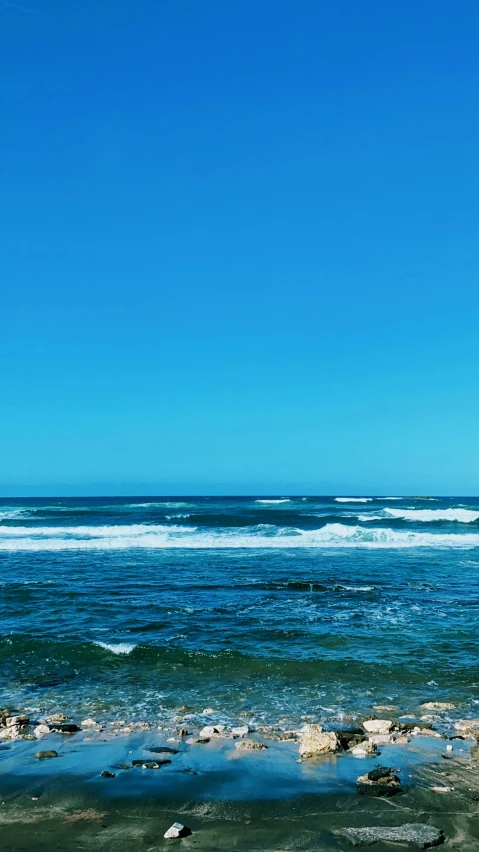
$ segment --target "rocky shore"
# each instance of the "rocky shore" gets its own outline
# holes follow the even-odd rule
[[[11,707],[0,711],[0,783],[4,802],[0,817],[0,835],[14,826],[19,838],[29,822],[51,824],[53,806],[62,838],[77,822],[88,828],[88,846],[101,848],[97,818],[76,820],[68,797],[85,800],[78,813],[88,812],[84,802],[96,801],[92,812],[110,814],[104,825],[110,824],[112,802],[116,802],[114,824],[121,824],[128,814],[139,820],[138,801],[142,801],[155,825],[155,840],[146,847],[152,849],[175,842],[207,849],[211,839],[211,812],[221,823],[225,814],[257,812],[271,825],[270,839],[261,831],[248,830],[248,819],[239,819],[240,830],[232,840],[230,829],[213,840],[217,849],[249,848],[315,850],[373,846],[380,852],[386,848],[428,848],[440,845],[463,852],[479,848],[473,836],[479,827],[479,718],[459,719],[449,724],[447,714],[455,707],[449,702],[430,702],[417,708],[417,715],[400,715],[393,705],[376,706],[370,716],[328,731],[315,721],[305,719],[299,728],[289,729],[281,720],[274,726],[259,725],[253,716],[238,719],[234,726],[218,721],[222,715],[211,707],[195,714],[187,705],[176,709],[168,725],[117,720],[73,719],[62,710],[34,718]],[[312,812],[322,841],[319,847],[311,834]],[[281,836],[276,837],[270,814],[283,801],[275,825]],[[157,798],[152,816],[150,798]],[[43,848],[25,845],[17,848]]]

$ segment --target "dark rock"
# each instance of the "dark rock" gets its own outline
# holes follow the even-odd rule
[[[415,729],[415,728],[432,730],[433,723],[424,721],[420,719],[416,720],[409,721],[403,720],[395,720],[394,723],[395,728],[407,731],[411,731]]]
[[[45,751],[40,751],[35,754],[36,758],[41,760],[43,759],[54,758],[58,757],[58,753],[54,750],[43,750]]]
[[[69,723],[50,723],[48,726],[51,730],[59,733],[68,734],[79,732],[81,728],[75,724]]]
[[[171,764],[171,760],[167,759],[163,760],[157,760],[159,761],[151,760],[133,760],[132,765],[136,767],[139,766],[146,769],[156,769],[162,767],[160,766]]]
[[[375,797],[392,796],[402,791],[401,782],[398,776],[388,767],[380,767],[362,776],[357,779],[358,785],[358,793]]]
[[[350,841],[353,846],[360,847],[371,846],[377,842],[390,843],[408,843],[420,849],[425,849],[441,845],[445,840],[443,831],[431,826],[423,824],[408,823],[398,827],[380,827],[348,828],[340,829],[338,833]]]
[[[367,773],[367,776],[370,781],[376,782],[382,779],[387,780],[388,777],[392,776],[396,778],[394,774],[392,769],[388,767],[380,767]]]
[[[107,770],[103,770],[101,773],[101,777],[104,778],[109,778],[107,779],[116,778],[115,773],[112,772]]]
[[[189,735],[189,733],[188,729],[184,728],[182,728],[178,730],[178,736],[183,737],[185,737]]]
[[[146,747],[146,751],[153,753],[160,754],[170,754],[174,755],[179,753],[179,750],[174,748],[159,746],[152,746],[150,747]]]
[[[340,746],[345,750],[347,750],[364,741],[365,738],[364,731],[358,728],[341,731],[336,731],[336,735],[339,741]]]

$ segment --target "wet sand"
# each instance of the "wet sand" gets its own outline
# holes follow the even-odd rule
[[[470,741],[454,740],[452,757],[444,759],[446,741],[418,736],[405,745],[384,745],[381,754],[361,759],[350,754],[328,755],[298,763],[298,743],[263,740],[269,747],[263,751],[239,751],[231,739],[216,738],[205,744],[171,744],[158,730],[108,738],[81,733],[73,736],[52,734],[41,741],[21,740],[0,746],[0,842],[2,850],[50,852],[54,850],[153,850],[167,848],[206,850],[250,850],[324,852],[355,848],[337,833],[342,827],[397,826],[412,822],[435,826],[445,832],[444,849],[477,852],[479,846],[479,761],[470,757]],[[356,778],[379,765],[393,767],[401,778],[403,792],[391,798],[358,795]],[[163,834],[175,820],[190,826],[192,835],[180,840],[164,840]],[[134,761],[170,758],[172,762],[157,769],[127,768]],[[176,755],[158,755],[147,748],[173,745],[180,750]],[[381,852],[409,847],[380,841],[370,848]],[[34,755],[41,749],[56,749],[59,757],[40,761]],[[103,770],[115,773],[115,778],[100,777]],[[450,788],[444,792],[433,791],[433,787]]]

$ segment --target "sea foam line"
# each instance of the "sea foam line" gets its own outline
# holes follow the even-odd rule
[[[336,497],[334,502],[345,503],[365,503],[372,502],[372,498],[347,497]]]
[[[467,549],[479,546],[479,533],[443,533],[396,530],[388,528],[367,527],[330,523],[319,529],[309,530],[261,525],[247,528],[239,532],[234,528],[215,531],[199,531],[195,528],[179,527],[156,527],[132,526],[128,535],[124,527],[119,535],[117,527],[101,528],[103,534],[95,536],[96,527],[86,528],[84,538],[79,533],[79,527],[75,538],[71,533],[71,528],[64,528],[65,536],[60,535],[61,528],[56,528],[53,536],[34,537],[31,530],[23,528],[27,534],[10,536],[2,534],[6,528],[0,526],[0,550],[7,551],[115,550],[126,549],[236,549],[241,548],[254,549],[341,548],[460,548]]]
[[[387,514],[395,518],[413,521],[429,522],[440,521],[454,521],[464,523],[473,523],[479,519],[479,511],[466,509],[460,507],[447,509],[415,509],[405,510],[386,507],[384,510]]]

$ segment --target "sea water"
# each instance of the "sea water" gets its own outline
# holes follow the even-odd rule
[[[247,719],[295,727],[306,717],[334,725],[372,711],[374,704],[396,704],[400,713],[417,713],[422,701],[452,701],[458,705],[453,717],[479,716],[479,620],[479,499],[348,496],[310,497],[284,495],[280,497],[152,497],[0,500],[0,704],[35,714],[61,709],[74,716],[158,722],[171,718],[177,707],[186,705],[193,714],[212,708],[216,718],[231,722]]]

